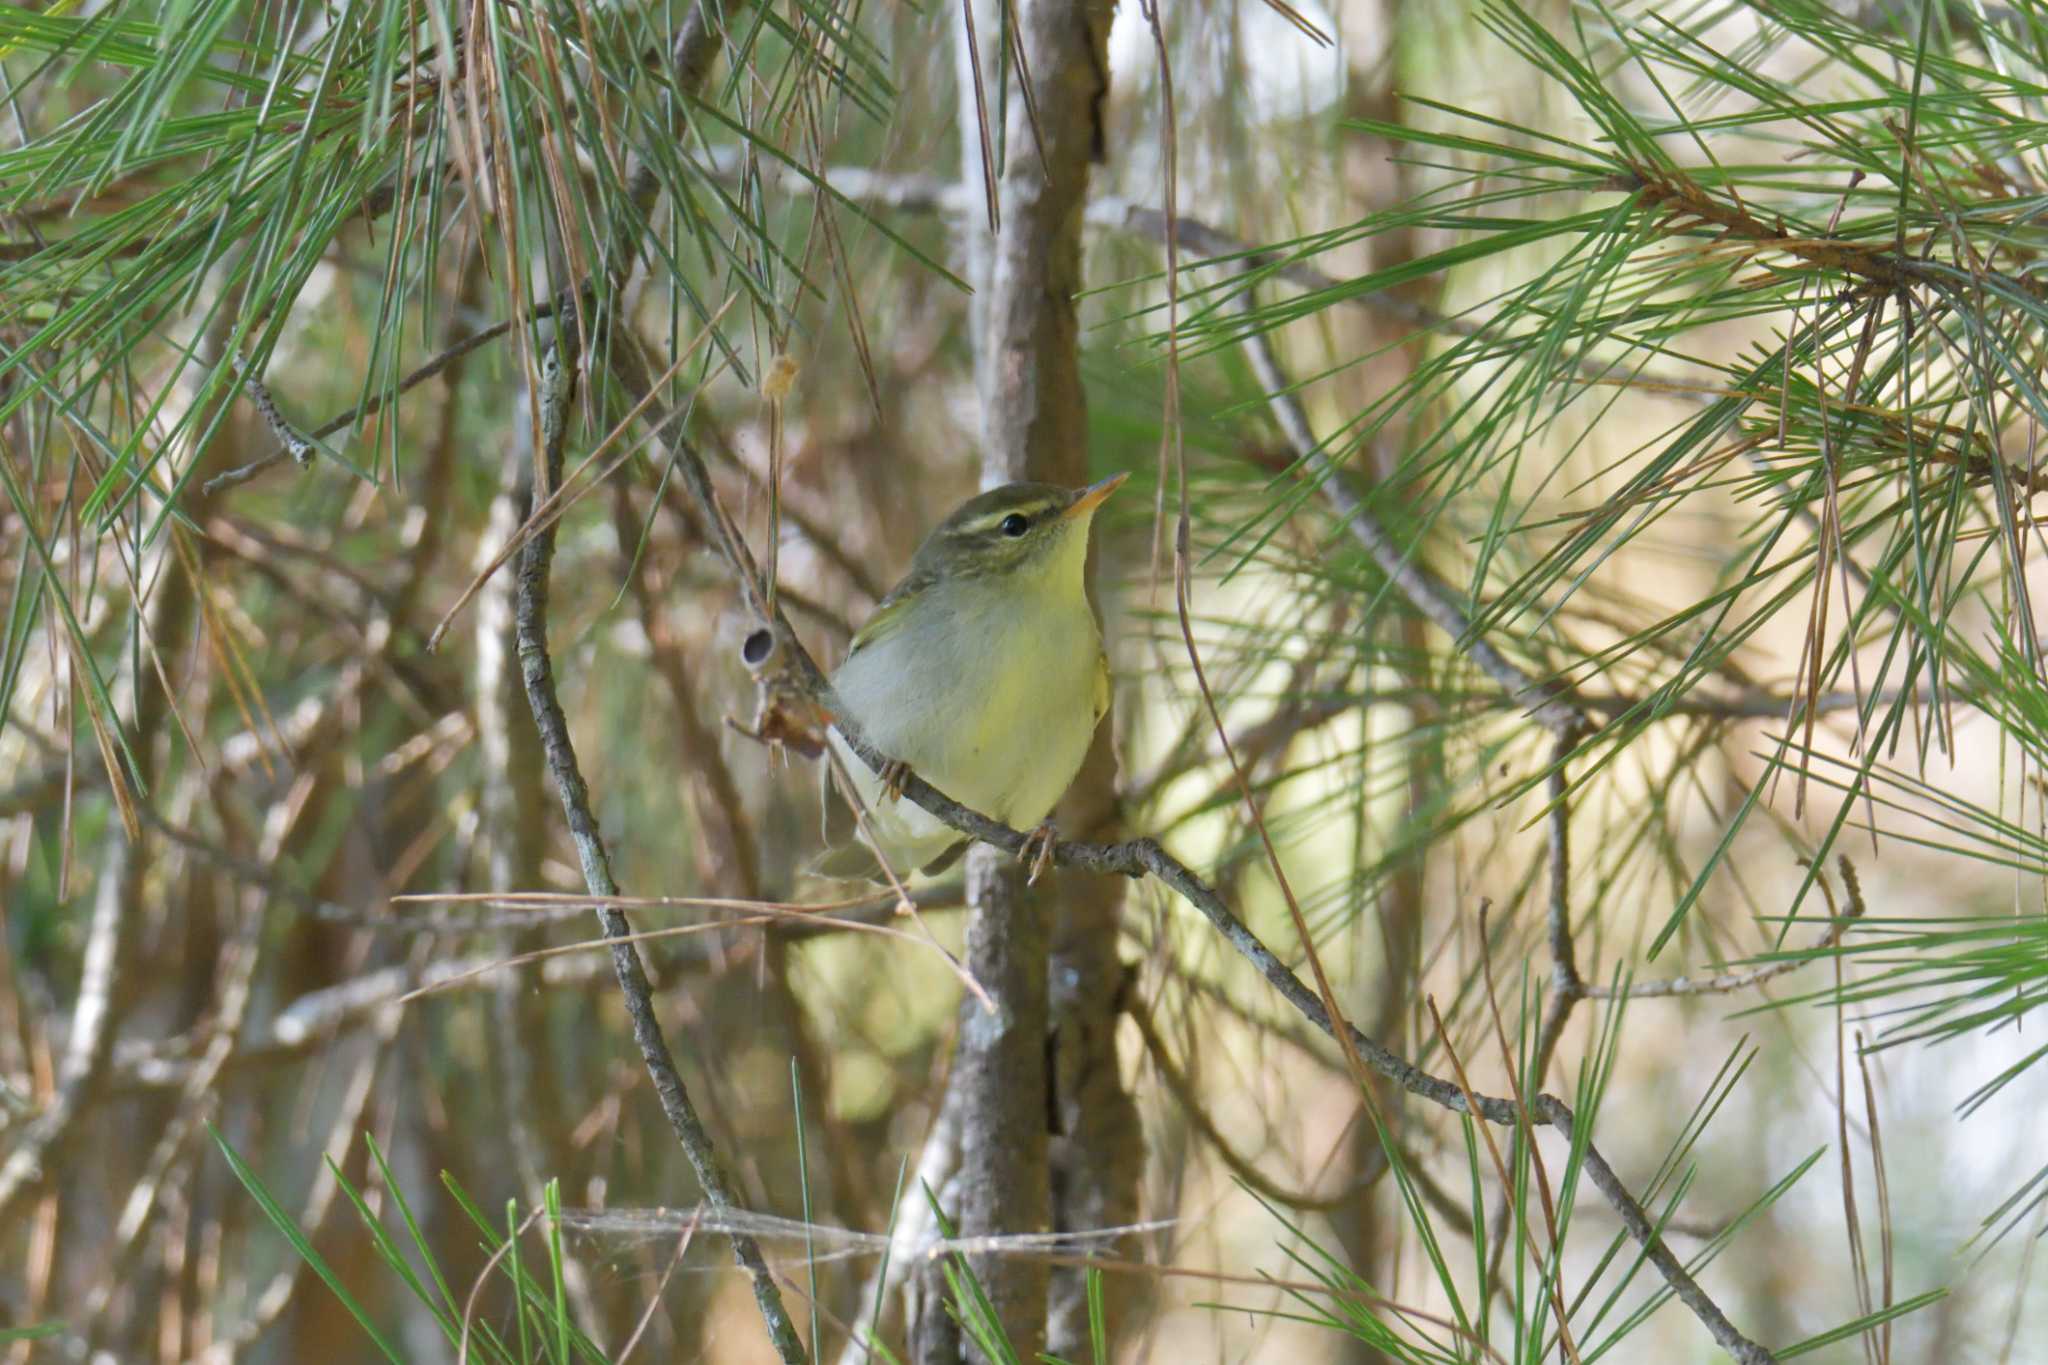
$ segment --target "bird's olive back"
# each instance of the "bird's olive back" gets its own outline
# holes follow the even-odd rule
[[[1010,571],[1051,550],[1075,527],[1063,515],[1079,495],[1077,491],[1046,483],[1018,482],[990,490],[966,502],[934,530],[914,556],[911,577],[927,581],[985,575]]]

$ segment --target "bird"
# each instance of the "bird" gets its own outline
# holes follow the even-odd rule
[[[1034,882],[1050,857],[1055,833],[1047,817],[1075,777],[1110,701],[1110,678],[1099,625],[1086,595],[1085,571],[1092,518],[1128,475],[1119,474],[1078,489],[1040,482],[1012,482],[969,499],[936,527],[920,546],[905,577],[886,595],[853,638],[848,653],[830,679],[829,773],[841,773],[859,813],[854,837],[827,851],[811,870],[840,879],[892,880],[911,871],[941,872],[966,846],[967,837],[901,795],[902,776],[909,771],[969,809],[1032,834],[1026,850]],[[889,761],[879,773],[848,744],[841,723],[849,724]]]

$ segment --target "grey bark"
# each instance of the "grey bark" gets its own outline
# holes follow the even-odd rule
[[[1122,891],[1111,880],[1069,872],[1029,891],[1016,861],[985,846],[970,853],[967,965],[998,1002],[993,1014],[971,998],[963,999],[958,1046],[943,1110],[959,1145],[959,1168],[946,1193],[949,1212],[965,1236],[1030,1233],[1127,1221],[1138,1167],[1135,1118],[1117,1074],[1115,1051],[1116,913]],[[1081,231],[1091,165],[1100,153],[1110,5],[1084,0],[1026,0],[1011,11],[1032,89],[1028,102],[1018,69],[1002,70],[1002,8],[963,6],[959,39],[963,180],[985,184],[984,146],[998,152],[998,224],[974,220],[965,228],[977,386],[982,405],[983,487],[1029,478],[1074,486],[1087,478],[1088,433],[1074,298],[1081,285]],[[1018,1355],[1031,1360],[1041,1349],[1072,1354],[1087,1333],[1078,1275],[1053,1276],[1037,1260],[983,1256],[969,1259]],[[1101,837],[1114,834],[1114,762],[1104,729],[1057,821],[1068,836]],[[911,1337],[919,1362],[961,1360],[970,1349],[944,1319],[943,1296],[929,1278]]]
[[[512,891],[542,888],[541,859],[547,846],[543,768],[538,735],[525,717],[513,630],[512,574],[494,574],[478,592],[474,616],[474,708],[482,780],[478,788],[478,840],[485,888]],[[492,1017],[501,1044],[492,1052],[508,1142],[522,1197],[535,1208],[550,1170],[534,1120],[533,1073],[546,1073],[550,1059],[544,1028],[525,1000],[539,974],[534,968],[513,968],[497,975],[492,986]],[[505,447],[500,489],[492,501],[476,555],[477,569],[485,568],[522,522],[531,498],[531,442],[516,437]],[[504,930],[499,946],[509,958],[539,946],[544,939],[533,927]]]

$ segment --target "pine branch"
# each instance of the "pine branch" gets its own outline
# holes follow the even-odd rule
[[[1475,1093],[1470,1101],[1455,1083],[1422,1070],[1345,1021],[1332,1019],[1319,998],[1252,932],[1212,888],[1153,839],[1142,837],[1115,843],[1058,842],[1051,857],[1056,866],[1156,880],[1200,914],[1303,1018],[1334,1039],[1342,1033],[1368,1067],[1404,1090],[1446,1110],[1514,1128],[1523,1118],[1512,1100]],[[829,685],[785,618],[769,605],[752,557],[719,504],[702,458],[680,432],[682,413],[673,410],[653,424],[668,440],[674,465],[706,525],[720,530],[713,540],[755,622],[740,650],[760,689],[763,733],[799,733],[829,717],[857,755],[879,774],[888,763],[849,717],[833,714]],[[1660,1276],[1723,1348],[1742,1365],[1768,1365],[1770,1352],[1738,1331],[1671,1251],[1616,1172],[1589,1139],[1584,1146],[1586,1171]],[[903,779],[903,796],[964,834],[1022,859],[1030,837],[957,803],[913,773]],[[1540,1093],[1530,1104],[1530,1119],[1572,1136],[1577,1120],[1571,1109],[1553,1096]]]

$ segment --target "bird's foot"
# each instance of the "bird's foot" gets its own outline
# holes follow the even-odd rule
[[[891,759],[884,764],[878,773],[884,794],[891,800],[902,800],[905,784],[912,774],[910,766],[902,760]]]
[[[1057,838],[1057,830],[1050,819],[1042,822],[1026,836],[1025,844],[1019,852],[1019,861],[1027,864],[1030,870],[1027,876],[1027,885],[1034,885],[1051,861]]]

